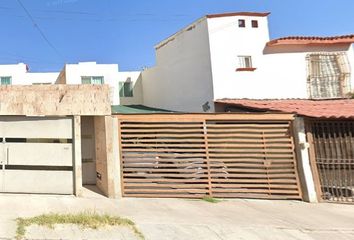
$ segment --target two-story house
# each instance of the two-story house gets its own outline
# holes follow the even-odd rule
[[[268,18],[269,13],[238,12],[234,13],[208,15],[196,21],[155,46],[156,52],[156,66],[143,71],[143,103],[148,106],[180,111],[197,112],[225,111],[218,103],[222,99],[324,99],[345,98],[351,93],[354,86],[354,52],[353,47],[354,35],[330,37],[288,37],[271,40],[269,37]]]

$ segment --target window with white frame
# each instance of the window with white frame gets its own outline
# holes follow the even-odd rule
[[[251,56],[238,56],[239,66],[237,67],[242,69],[245,68],[252,68],[252,60]]]
[[[4,77],[0,77],[0,81],[1,85],[11,85],[12,83],[12,77],[10,76],[2,76]]]
[[[102,76],[82,76],[81,79],[82,84],[96,84],[101,85],[99,84],[104,84],[104,77]]]
[[[122,97],[133,97],[133,82],[132,82],[130,77],[124,82],[119,82],[119,96]]]

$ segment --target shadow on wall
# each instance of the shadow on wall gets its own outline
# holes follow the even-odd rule
[[[132,90],[131,88],[132,93],[132,97],[120,97],[120,105],[138,105],[143,104],[143,96],[142,77],[142,73],[140,73],[138,78],[135,80],[131,80],[132,84]]]

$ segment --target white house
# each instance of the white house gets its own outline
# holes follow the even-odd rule
[[[56,82],[60,84],[108,84],[111,88],[111,97],[112,105],[116,105],[125,104],[127,105],[134,104],[141,101],[142,94],[141,89],[141,83],[139,82],[140,72],[119,72],[118,64],[98,64],[95,62],[80,62],[77,64],[66,64],[60,74]]]
[[[0,85],[21,85],[44,84],[51,84],[55,82],[58,77],[59,72],[29,72],[27,64],[21,63],[16,64],[0,65]]]
[[[229,98],[268,99],[284,99],[291,98],[314,99],[343,98],[352,91],[354,84],[354,52],[353,47],[354,35],[331,37],[292,37],[270,40],[268,25],[268,13],[239,12],[235,13],[208,15],[199,19],[155,46],[156,52],[156,66],[143,71],[143,104],[149,106],[179,111],[200,112],[216,111],[214,102],[219,99]]]
[[[66,64],[61,72],[30,72],[28,65],[21,63],[16,64],[0,65],[0,85],[23,85],[46,84],[52,84],[56,83],[63,84],[108,84],[111,88],[111,97],[112,105],[117,105],[121,104],[125,105],[140,104],[142,103],[142,91],[141,72],[119,72],[118,64],[98,64],[95,62],[80,62],[77,64]]]

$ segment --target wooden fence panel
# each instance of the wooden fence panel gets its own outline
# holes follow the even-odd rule
[[[238,117],[235,121],[228,115],[208,118],[208,115],[199,114],[188,117],[180,115],[152,119],[151,117],[118,115],[122,173],[123,196],[140,197],[166,197],[201,198],[208,196],[223,198],[234,198],[239,197],[277,199],[301,199],[301,193],[299,186],[293,140],[291,134],[291,120],[290,116],[284,116],[284,120],[280,120],[278,114],[275,122],[270,115],[268,120],[243,120]]]
[[[221,122],[223,121],[209,121],[207,127],[212,183],[213,196],[218,197],[249,197],[279,199],[299,199],[300,197],[298,186],[298,181],[293,144],[290,132],[290,122],[263,122],[250,124],[245,122],[235,121]]]

